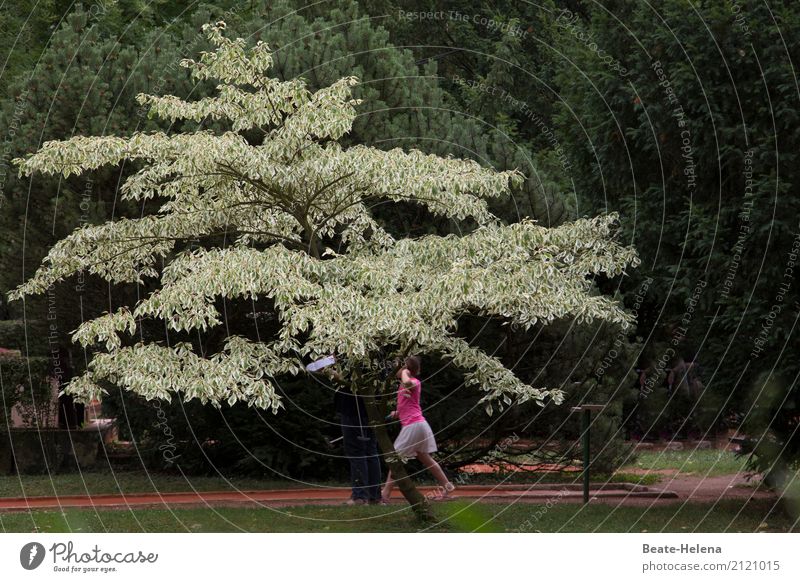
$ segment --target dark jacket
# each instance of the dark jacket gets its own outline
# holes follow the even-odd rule
[[[355,422],[359,423],[363,426],[368,426],[369,424],[366,408],[362,397],[352,394],[348,387],[341,387],[334,393],[334,407],[336,412],[344,419],[348,419],[350,424]]]

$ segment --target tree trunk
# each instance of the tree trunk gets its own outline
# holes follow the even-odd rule
[[[379,446],[384,455],[387,465],[391,471],[396,484],[420,521],[430,521],[434,519],[428,500],[422,495],[408,475],[404,465],[397,455],[395,451],[386,426],[387,407],[385,400],[377,401],[374,387],[369,389],[364,399],[370,423],[375,432]]]

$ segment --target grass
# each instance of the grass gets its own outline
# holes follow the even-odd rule
[[[746,458],[736,456],[733,452],[718,450],[690,450],[688,451],[649,451],[638,453],[636,462],[621,468],[622,472],[630,468],[650,470],[675,470],[683,474],[693,474],[703,476],[715,476],[733,474],[745,471]]]
[[[586,507],[570,503],[548,505],[528,503],[515,504],[452,502],[433,506],[439,521],[425,531],[448,532],[482,531],[489,532],[539,531],[544,532],[719,532],[798,531],[796,520],[800,512],[800,503],[788,500],[778,508],[769,500],[745,500],[728,499],[714,505],[693,503],[618,507],[604,504],[592,504]],[[420,530],[406,506],[368,507],[312,506],[278,508],[230,507],[183,509],[90,510],[86,509],[54,510],[17,513],[0,513],[0,532],[400,532],[411,532]],[[84,494],[265,489],[313,486],[305,483],[264,479],[185,476],[178,474],[102,470],[90,472],[52,475],[0,476],[0,497]],[[679,470],[682,474],[719,475],[743,471],[744,460],[727,451],[691,451],[642,452],[636,462],[612,477],[599,474],[591,476],[594,482],[617,481],[649,484],[659,479],[658,474],[640,475],[624,472],[627,468]],[[506,483],[571,483],[580,481],[580,473],[514,474]],[[473,475],[467,484],[495,483],[509,476]],[[328,486],[346,487],[346,483],[323,483]]]
[[[110,471],[106,469],[90,472],[47,475],[0,475],[0,497],[25,497],[104,494],[203,491],[263,490],[329,486],[334,487],[349,487],[345,482],[320,482],[308,483],[286,480],[275,480],[237,477],[223,477],[185,476],[178,474],[137,471]],[[462,484],[482,484],[581,483],[581,473],[520,473],[508,475],[474,475]],[[592,475],[592,482],[626,482],[647,485],[657,482],[661,478],[657,475],[635,475],[622,473],[611,476],[600,474]],[[415,479],[420,485],[433,485],[434,481]]]
[[[69,473],[49,475],[0,475],[0,497],[19,497],[50,496],[160,492],[211,491],[260,490],[327,486],[344,487],[346,483],[317,483],[309,484],[295,481],[232,477],[184,476],[180,474],[138,471],[120,471],[98,470],[79,473]]]
[[[477,504],[460,501],[434,505],[438,522],[424,530],[436,532],[638,532],[776,532],[799,531],[795,519],[769,501],[755,500],[748,503],[737,500],[724,500],[716,505],[686,504],[617,508],[603,504],[582,505],[569,503],[551,505],[520,503],[510,505],[494,503]],[[348,532],[410,532],[421,531],[406,505],[389,507],[304,506],[283,508],[216,508],[161,510],[92,510],[40,511],[21,513],[0,513],[0,531],[57,533],[76,532]]]

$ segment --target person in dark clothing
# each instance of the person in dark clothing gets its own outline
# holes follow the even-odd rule
[[[343,440],[344,452],[349,461],[352,486],[351,498],[347,503],[351,505],[368,503],[377,504],[382,500],[380,488],[382,477],[376,436],[369,424],[365,405],[362,397],[351,393],[349,387],[343,383],[338,372],[332,371],[328,376],[339,385],[334,397],[334,407],[340,418]]]
[[[81,428],[84,422],[85,408],[84,404],[76,403],[71,395],[64,394],[59,397],[58,416],[58,422],[59,428],[66,429],[76,429]],[[71,356],[68,350],[63,347],[59,347],[57,353],[51,359],[51,376],[55,378],[58,382],[58,390],[63,390],[65,386],[73,378],[73,371],[71,363]]]

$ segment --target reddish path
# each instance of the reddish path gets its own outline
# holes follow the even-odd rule
[[[167,506],[247,506],[255,504],[261,506],[278,506],[316,504],[341,504],[349,498],[349,489],[316,489],[160,493],[136,493],[121,495],[67,495],[54,497],[0,498],[0,511],[6,512],[25,511],[36,509],[93,508],[116,509],[141,508],[163,508]],[[550,484],[529,486],[511,485],[483,486],[477,485],[459,487],[452,494],[455,498],[468,499],[544,502],[554,499],[562,501],[576,501],[581,499],[582,493],[579,486]],[[626,484],[610,484],[592,491],[592,497],[598,499],[648,499],[652,502],[660,498],[673,500],[679,496],[673,492]],[[423,494],[434,496],[437,491],[432,487],[419,487]],[[402,500],[400,493],[396,491],[392,500]]]
[[[519,472],[560,473],[576,473],[582,471],[581,467],[567,466],[560,464],[549,463],[529,464],[513,464],[500,462],[491,465],[483,464],[473,464],[462,467],[462,470],[468,473],[489,473],[512,472]]]

